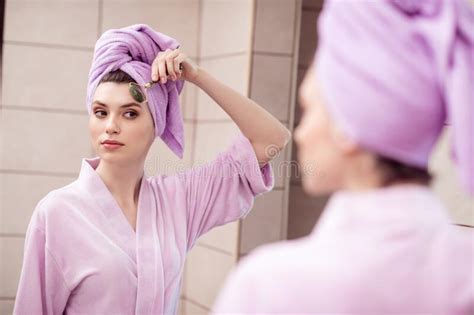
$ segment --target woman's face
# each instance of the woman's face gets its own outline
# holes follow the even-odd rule
[[[128,83],[105,82],[100,84],[97,88],[93,97],[92,110],[89,119],[89,125],[91,140],[94,150],[101,159],[113,163],[129,163],[133,161],[143,162],[154,139],[154,123],[150,112],[146,103],[139,104],[134,100],[129,92]],[[114,140],[124,144],[115,149],[109,148],[102,143],[106,140]]]
[[[326,110],[323,100],[319,91],[314,69],[310,67],[299,89],[299,99],[303,114],[301,121],[294,134],[294,138],[297,145],[301,176],[304,190],[308,193],[314,195],[322,194],[332,192],[342,188],[343,182],[344,167],[347,163],[347,157],[344,149],[341,145],[341,138],[343,135],[338,132],[330,118],[329,114]]]

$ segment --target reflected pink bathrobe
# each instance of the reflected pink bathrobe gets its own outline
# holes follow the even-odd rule
[[[15,314],[165,314],[175,314],[179,296],[180,282],[186,254],[192,248],[199,236],[215,227],[245,216],[251,208],[256,195],[269,191],[273,185],[273,176],[270,164],[260,169],[253,148],[248,140],[241,133],[229,149],[218,156],[212,163],[175,176],[164,176],[142,177],[139,199],[136,232],[131,227],[115,200],[95,170],[99,162],[98,158],[83,160],[79,178],[71,184],[50,193],[38,203],[28,228],[25,246],[23,266],[14,310]]]
[[[474,314],[474,236],[472,232],[461,233],[451,222],[443,206],[430,190],[422,187],[408,185],[357,193],[340,192],[332,197],[311,235],[304,238],[263,247],[257,250],[242,261],[229,279],[214,308],[215,314],[424,314],[467,314]]]

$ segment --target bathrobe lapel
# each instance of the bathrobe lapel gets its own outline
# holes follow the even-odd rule
[[[140,195],[140,202],[137,220],[136,251],[138,273],[137,294],[136,314],[162,314],[164,310],[164,272],[161,245],[158,237],[157,224],[157,214],[156,203],[148,181],[143,177]]]
[[[164,307],[164,273],[160,242],[158,237],[157,224],[157,214],[156,203],[146,176],[142,178],[138,202],[136,233],[132,228],[115,199],[95,170],[99,162],[99,158],[83,159],[79,180],[82,189],[86,191],[93,202],[97,205],[103,215],[96,211],[92,211],[91,215],[95,216],[103,226],[104,232],[134,263],[136,267],[137,283],[136,308],[136,314],[162,314]]]

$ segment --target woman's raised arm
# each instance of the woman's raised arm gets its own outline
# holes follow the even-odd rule
[[[255,102],[239,93],[215,78],[203,69],[197,66],[183,53],[179,49],[162,52],[157,56],[152,66],[152,79],[164,83],[169,79],[174,80],[183,79],[195,84],[205,92],[229,115],[252,144],[260,166],[264,166],[284,148],[290,139],[291,135],[289,130],[266,110]]]

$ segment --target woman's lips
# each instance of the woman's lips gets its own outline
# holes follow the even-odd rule
[[[115,150],[123,146],[124,145],[118,144],[106,143],[102,143],[102,145],[105,149],[110,150]]]

